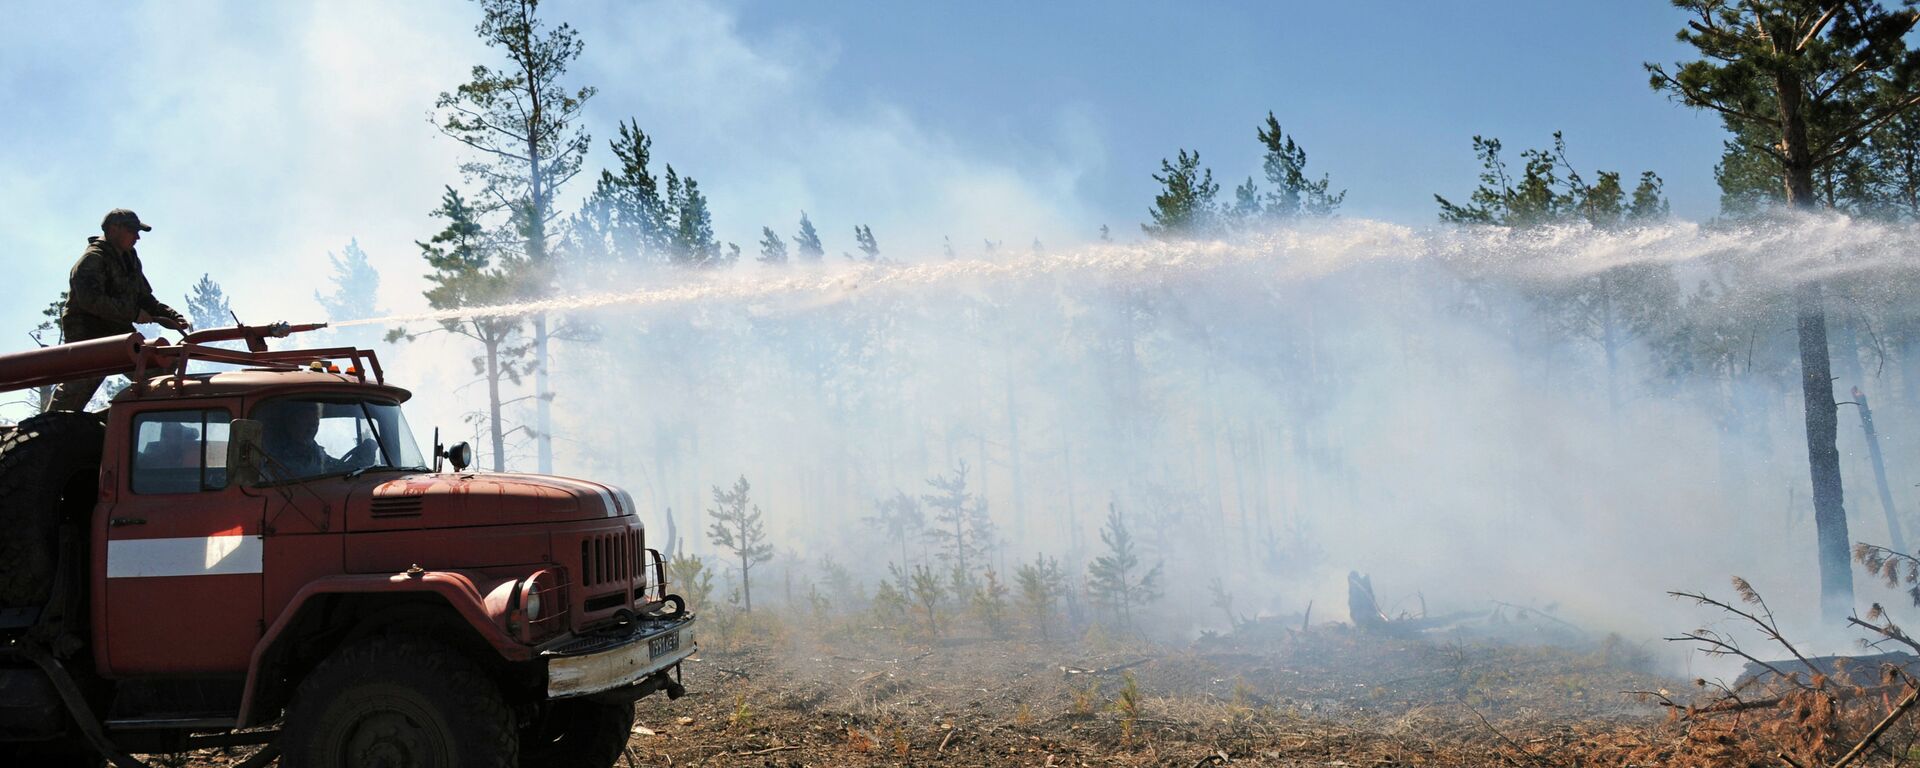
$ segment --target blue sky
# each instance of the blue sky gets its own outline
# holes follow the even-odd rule
[[[700,179],[713,201],[718,235],[751,250],[763,223],[790,234],[801,209],[809,210],[834,252],[852,249],[852,225],[869,223],[890,255],[933,254],[946,234],[967,254],[983,240],[1064,244],[1091,238],[1101,223],[1133,238],[1151,200],[1158,161],[1181,148],[1198,149],[1225,189],[1259,168],[1254,128],[1270,109],[1309,151],[1311,167],[1350,191],[1345,214],[1425,226],[1434,220],[1433,193],[1464,196],[1478,171],[1468,142],[1475,133],[1501,137],[1514,152],[1563,129],[1582,169],[1661,172],[1679,216],[1709,218],[1717,203],[1710,171],[1721,141],[1718,122],[1648,90],[1640,62],[1683,56],[1672,36],[1681,19],[1665,2],[1019,3],[551,2],[544,13],[579,27],[587,49],[571,81],[600,88],[586,115],[600,165],[615,121],[631,117],[656,136],[655,156]],[[0,263],[12,280],[0,327],[29,328],[108,207],[131,206],[157,226],[141,247],[161,297],[175,304],[203,271],[228,287],[243,317],[304,319],[319,312],[311,297],[327,276],[326,254],[356,237],[387,277],[380,300],[396,310],[420,306],[416,241],[434,230],[426,215],[465,155],[425,122],[433,95],[460,82],[471,63],[494,60],[470,35],[478,12],[466,2],[78,2],[14,4],[0,39]],[[0,349],[27,343],[12,330]]]

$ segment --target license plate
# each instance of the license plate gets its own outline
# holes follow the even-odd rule
[[[649,646],[650,658],[657,657],[677,651],[679,647],[679,632],[671,632],[666,634],[649,639]]]

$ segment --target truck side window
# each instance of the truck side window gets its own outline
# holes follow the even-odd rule
[[[225,459],[230,417],[226,410],[193,410],[143,413],[135,417],[131,480],[132,491],[141,494],[188,493],[226,488],[227,482]]]

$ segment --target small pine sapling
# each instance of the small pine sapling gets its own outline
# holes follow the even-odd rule
[[[1066,588],[1065,578],[1058,563],[1054,558],[1037,555],[1033,563],[1020,565],[1016,572],[1016,581],[1020,591],[1021,606],[1044,640],[1050,639],[1049,628],[1054,610]]]
[[[970,601],[975,612],[995,637],[1004,637],[1006,626],[1006,597],[1009,589],[999,580],[995,570],[989,567],[985,572],[980,588],[974,591]]]
[[[1157,601],[1163,595],[1161,583],[1162,565],[1157,563],[1149,569],[1144,567],[1128,528],[1116,505],[1111,505],[1107,523],[1099,534],[1108,551],[1089,564],[1088,588],[1094,600],[1111,608],[1125,627],[1133,627],[1133,610],[1136,605]]]
[[[862,584],[854,578],[848,569],[840,564],[830,555],[822,555],[819,565],[819,572],[826,588],[826,597],[849,610],[867,601]]]
[[[901,490],[893,497],[878,500],[875,506],[876,514],[862,519],[864,523],[880,532],[899,547],[901,565],[906,566],[912,565],[908,550],[909,541],[925,536],[926,518],[920,501]]]
[[[745,612],[752,612],[751,578],[750,573],[753,566],[771,559],[774,552],[773,546],[767,542],[762,520],[763,511],[756,505],[750,505],[750,485],[745,477],[741,476],[729,491],[714,485],[713,494],[715,507],[708,511],[713,520],[708,531],[709,539],[715,545],[731,552],[738,561]]]
[[[1131,670],[1122,672],[1123,684],[1110,708],[1121,717],[1122,728],[1122,744],[1131,743],[1132,735],[1141,714],[1141,695],[1136,677]]]
[[[875,619],[883,625],[893,627],[903,626],[908,622],[910,607],[908,581],[907,575],[894,565],[890,563],[889,568],[893,578],[881,580],[876,590],[872,603],[872,609]]]
[[[971,594],[975,570],[985,562],[988,544],[994,539],[994,527],[988,517],[984,500],[975,497],[967,488],[968,465],[963,461],[958,463],[951,475],[941,475],[926,481],[937,493],[922,496],[922,500],[932,510],[933,524],[927,533],[938,549],[940,560],[951,568],[955,587],[960,591],[956,596]]]
[[[930,637],[937,639],[940,635],[938,610],[947,593],[944,581],[925,565],[914,566],[909,583],[909,593],[915,606],[924,614]]]
[[[699,556],[691,554],[677,554],[667,562],[668,577],[679,593],[687,602],[690,609],[701,609],[706,607],[714,586],[712,571]]]

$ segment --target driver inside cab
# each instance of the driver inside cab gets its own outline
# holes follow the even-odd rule
[[[268,458],[262,474],[268,479],[275,481],[291,480],[351,470],[370,463],[377,457],[372,438],[363,439],[359,445],[340,458],[331,457],[315,438],[320,429],[325,403],[311,401],[287,400],[264,404],[255,414],[262,423],[262,446]]]

